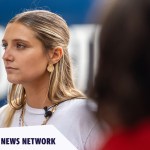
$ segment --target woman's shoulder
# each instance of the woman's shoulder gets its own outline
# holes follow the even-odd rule
[[[80,113],[82,112],[84,115],[84,112],[94,113],[97,109],[97,107],[96,103],[91,100],[87,99],[74,99],[66,101],[61,104],[60,103],[60,108],[64,110],[65,111],[67,111],[77,113],[77,112]]]
[[[1,107],[0,108],[0,117],[1,115],[5,110],[8,106],[8,104],[6,104]]]
[[[68,105],[68,106],[73,108],[82,107],[89,108],[89,107],[93,109],[93,108],[96,109],[97,107],[96,108],[96,103],[93,101],[89,99],[79,99],[78,98],[74,99],[68,100],[64,102],[64,105]]]
[[[7,108],[8,108],[8,104],[5,105],[0,108],[0,128],[2,125],[2,123],[5,117]]]
[[[69,120],[68,121],[75,121],[79,123],[81,122],[86,124],[87,123],[91,124],[92,127],[97,121],[95,117],[95,112],[97,108],[95,103],[87,99],[71,99],[73,100],[69,100],[64,102],[59,105],[58,106],[56,113],[57,111],[57,113],[62,115],[63,114],[64,119],[68,120],[66,119],[68,118]],[[71,120],[70,119],[71,117]]]
[[[98,121],[96,118],[95,112],[97,108],[97,106],[92,100],[86,99],[73,99],[71,100],[66,101],[62,103],[61,103],[58,109],[58,112],[56,111],[58,113],[56,118],[61,120],[62,118],[63,122],[62,124],[61,122],[61,126],[59,129],[65,127],[65,129],[67,125],[67,130],[71,131],[71,132],[66,134],[63,128],[62,133],[67,136],[65,137],[69,137],[68,139],[70,139],[70,136],[71,136],[71,140],[79,142],[74,145],[79,145],[79,149],[83,149],[83,147],[93,147],[91,148],[92,150],[94,146],[92,146],[92,144],[97,145],[97,140],[95,139],[99,139],[99,134],[102,135],[101,133],[101,129],[99,127]],[[82,140],[81,141],[79,140],[74,139],[74,137],[79,137],[77,138]],[[83,144],[78,144],[81,142]],[[73,137],[72,135],[73,132]]]

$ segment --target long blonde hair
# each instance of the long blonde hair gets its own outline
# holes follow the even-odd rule
[[[69,35],[69,29],[64,19],[58,15],[49,11],[45,10],[30,10],[32,11],[28,11],[18,14],[13,18],[9,21],[9,24],[15,22],[20,23],[31,29],[35,32],[36,36],[36,38],[40,40],[43,44],[45,48],[46,52],[47,51],[54,49],[57,45],[58,46],[62,47],[64,53],[60,61],[54,66],[54,70],[50,75],[50,82],[49,87],[48,98],[54,103],[58,103],[69,99],[78,98],[85,98],[84,94],[75,88],[73,81],[71,67],[70,59],[68,53],[68,45],[70,36]],[[8,96],[8,102],[9,102],[7,114],[4,122],[4,126],[6,127],[10,126],[12,119],[13,116],[16,110],[20,109],[24,106],[25,102],[25,97],[26,93],[24,87],[20,84],[12,84]]]

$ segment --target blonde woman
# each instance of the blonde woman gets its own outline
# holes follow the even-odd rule
[[[19,127],[24,126],[45,125],[52,124],[75,146],[80,150],[87,149],[94,149],[94,146],[98,146],[93,141],[95,141],[96,133],[100,130],[95,126],[97,125],[96,121],[92,115],[92,112],[87,108],[86,103],[87,103],[84,94],[75,88],[72,78],[70,60],[67,49],[69,41],[69,30],[65,21],[58,15],[46,10],[31,10],[18,14],[7,24],[2,41],[2,45],[4,49],[3,59],[7,74],[8,81],[12,83],[8,96],[8,105],[1,107],[0,124],[1,127]]]

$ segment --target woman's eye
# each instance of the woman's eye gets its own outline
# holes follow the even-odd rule
[[[17,48],[20,49],[24,49],[26,46],[22,44],[17,44]]]
[[[7,44],[6,43],[2,43],[2,45],[1,45],[3,49],[6,49],[7,48]]]

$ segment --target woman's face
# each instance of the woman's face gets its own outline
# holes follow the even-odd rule
[[[39,81],[43,78],[48,76],[48,72],[46,70],[48,62],[48,55],[44,52],[44,48],[41,42],[36,38],[35,33],[34,31],[20,23],[11,23],[9,24],[8,24],[5,30],[4,35],[2,42],[2,44],[4,48],[4,53],[3,58],[6,69],[8,81],[12,83],[17,83],[22,84],[27,83],[31,83],[35,81]]]

